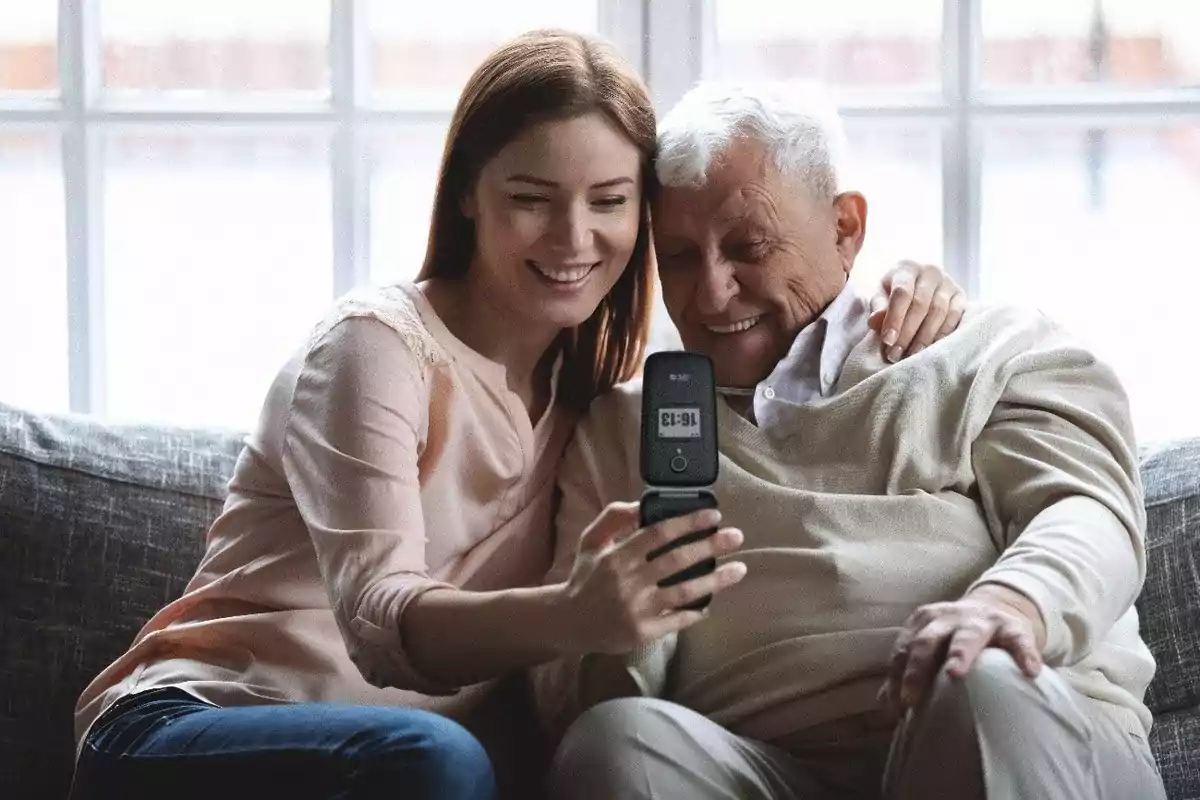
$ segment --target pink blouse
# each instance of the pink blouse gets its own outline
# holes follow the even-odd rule
[[[554,473],[575,418],[553,403],[535,425],[520,399],[508,389],[504,369],[454,338],[415,285],[396,285],[357,292],[342,299],[279,373],[270,389],[258,423],[236,465],[224,510],[208,532],[206,552],[183,596],[167,605],[146,624],[126,653],[101,673],[83,693],[76,708],[76,735],[80,743],[94,720],[121,696],[170,685],[219,706],[316,701],[417,706],[465,720],[495,685],[495,681],[468,687],[442,686],[419,672],[407,657],[399,621],[409,603],[429,588],[448,585],[482,591],[539,584],[551,562]]]

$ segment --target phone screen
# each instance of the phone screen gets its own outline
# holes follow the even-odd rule
[[[658,437],[665,439],[692,439],[701,437],[701,415],[699,407],[663,407],[658,410]]]

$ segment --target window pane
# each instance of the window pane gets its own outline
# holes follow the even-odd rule
[[[1011,0],[1001,3],[985,3],[982,19],[984,38],[984,81],[998,85],[1069,85],[1095,82],[1129,86],[1196,85],[1200,78],[1200,17],[1194,3],[1163,0]]]
[[[713,68],[716,77],[729,79],[816,80],[835,87],[929,87],[940,83],[940,42],[942,22],[942,0],[913,0],[901,3],[890,0],[866,0],[845,4],[830,3],[824,0],[715,0],[716,59]]]
[[[862,191],[868,204],[866,241],[852,274],[855,284],[870,295],[875,292],[884,273],[902,259],[944,265],[942,241],[941,140],[938,128],[912,124],[894,124],[853,120],[845,125],[850,154],[842,187]]]
[[[474,0],[442,0],[438,2],[411,3],[392,0],[369,0],[368,21],[371,35],[373,80],[378,99],[389,104],[417,108],[452,108],[471,73],[490,52],[503,41],[531,29],[543,27],[559,27],[591,33],[598,29],[599,0],[514,0],[504,3],[485,3]]]
[[[58,84],[56,30],[58,0],[0,0],[0,94],[10,91],[22,91],[43,92],[56,89]]]
[[[332,299],[331,202],[327,140],[314,134],[180,133],[114,135],[105,142],[105,311],[107,358],[107,412],[118,417],[165,420],[185,424],[225,424],[243,428],[254,421],[270,380],[294,348],[298,347]]]
[[[69,405],[67,298],[64,204],[59,134],[55,133],[0,132],[0,237],[4,250],[0,262],[0,339],[7,344],[0,348],[0,402],[47,412],[66,411]]]
[[[414,279],[424,259],[435,187],[447,125],[438,123],[409,125],[377,134],[370,141],[370,274],[374,283]]]
[[[101,25],[104,47],[104,88],[125,93],[171,93],[173,99],[210,100],[256,92],[327,92],[329,84],[328,48],[330,0],[172,0],[166,3],[143,0],[101,0]]]
[[[1195,269],[1193,236],[1200,213],[1200,126],[1107,129],[1092,131],[1059,127],[999,128],[986,133],[983,175],[981,298],[986,301],[1034,304],[1075,332],[1118,371],[1130,394],[1138,437],[1142,441],[1200,433],[1200,415],[1196,414],[1194,317],[1186,312],[1190,299],[1200,295],[1200,270]]]

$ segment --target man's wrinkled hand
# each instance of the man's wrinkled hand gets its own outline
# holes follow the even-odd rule
[[[908,709],[916,708],[930,689],[939,670],[944,668],[951,678],[961,678],[969,673],[979,655],[985,648],[994,647],[1007,651],[1027,677],[1037,677],[1043,665],[1041,653],[1046,640],[1045,625],[1035,605],[1022,594],[998,585],[982,585],[958,601],[928,604],[919,608],[909,617],[893,648],[888,678],[880,692],[880,701],[889,712],[898,717]]]

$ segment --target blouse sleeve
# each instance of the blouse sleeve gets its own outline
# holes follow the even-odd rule
[[[430,578],[425,556],[426,537],[422,509],[418,463],[426,431],[429,397],[423,365],[407,336],[370,316],[352,316],[332,326],[309,351],[300,368],[285,431],[282,465],[300,514],[310,534],[333,611],[351,660],[370,684],[442,695],[453,694],[456,688],[437,684],[419,673],[406,654],[400,622],[407,605],[427,590],[449,585]]]

